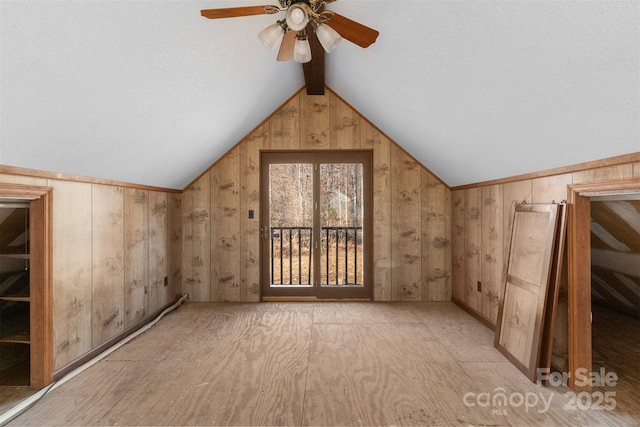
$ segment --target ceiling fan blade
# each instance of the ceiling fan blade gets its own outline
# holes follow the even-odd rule
[[[287,61],[293,59],[294,47],[295,42],[298,31],[291,30],[286,32],[283,39],[281,43],[280,49],[277,57],[277,61]]]
[[[213,19],[237,17],[256,15],[266,14],[273,13],[270,9],[274,6],[248,6],[246,7],[239,7],[229,8],[213,9],[201,10],[201,15],[206,18]]]
[[[361,47],[366,48],[375,42],[379,34],[378,31],[338,14],[334,14],[334,16],[326,23],[335,30],[345,39]]]

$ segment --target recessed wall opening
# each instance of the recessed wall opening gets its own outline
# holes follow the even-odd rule
[[[30,210],[28,201],[8,199],[0,199],[0,387],[13,386],[30,386],[30,254],[29,224]]]
[[[594,386],[594,391],[613,394],[616,398],[617,410],[637,417],[640,413],[636,400],[629,400],[629,396],[634,396],[633,390],[640,390],[640,378],[638,374],[640,347],[638,332],[640,328],[640,193],[633,194],[598,196],[591,197],[591,300],[592,322],[592,372],[605,373],[602,381]]]
[[[21,399],[50,384],[53,380],[51,293],[51,214],[52,188],[13,184],[0,184],[0,411],[4,411]]]
[[[568,236],[568,369],[572,374],[582,370],[600,374],[599,369],[604,368],[616,358],[620,360],[620,353],[625,354],[623,341],[609,341],[617,336],[623,337],[625,333],[621,329],[628,322],[613,326],[626,317],[634,319],[629,313],[638,313],[637,286],[640,282],[640,264],[637,259],[640,214],[635,201],[640,193],[640,178],[626,179],[568,185],[569,213]],[[628,373],[622,365],[611,369],[621,369],[618,378],[623,375],[637,381],[637,327],[628,334],[632,346],[630,362],[632,368]],[[592,381],[576,382],[576,374],[569,379],[571,388],[590,391],[600,386]],[[626,409],[632,413],[640,414],[636,398]],[[626,306],[626,314],[612,308]],[[614,387],[621,390],[619,381]],[[606,299],[612,302],[605,306]],[[612,351],[613,357],[606,355]],[[633,387],[637,390],[637,383]]]

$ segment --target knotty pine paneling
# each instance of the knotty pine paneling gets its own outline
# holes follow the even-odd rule
[[[464,263],[465,267],[464,282],[464,294],[465,300],[471,309],[481,313],[481,291],[478,287],[478,282],[482,280],[481,273],[481,264],[480,259],[482,251],[482,189],[478,188],[466,189],[465,196],[464,207],[465,211],[464,222],[464,234],[465,238]]]
[[[363,123],[361,130],[361,138],[364,148],[373,150],[372,176],[373,196],[373,239],[374,243],[373,252],[373,285],[374,301],[390,301],[392,297],[391,266],[391,236],[389,228],[391,217],[391,190],[390,141],[368,123]]]
[[[183,273],[184,291],[191,293],[194,288],[193,260],[210,259],[211,283],[210,295],[199,294],[198,299],[256,301],[260,299],[259,268],[259,150],[365,149],[373,151],[373,265],[374,299],[378,301],[401,300],[449,300],[451,293],[451,191],[401,149],[332,92],[310,96],[301,91],[284,105],[189,187],[183,192]],[[207,244],[193,245],[193,214],[196,205],[210,206],[211,220],[209,229],[200,229]],[[220,189],[233,181],[236,185],[225,187],[238,193],[222,195]],[[249,209],[254,210],[254,219],[247,218]],[[228,283],[239,283],[239,287],[230,287]],[[197,189],[210,188],[209,194]],[[234,216],[227,215],[236,209]]]
[[[445,185],[423,168],[421,177],[422,191],[422,284],[421,296],[423,301],[446,301],[451,299],[451,264],[450,260],[451,242],[450,230],[451,203],[450,192]]]
[[[451,250],[452,270],[452,296],[458,300],[465,302],[466,300],[464,292],[465,252],[465,227],[464,223],[465,219],[465,207],[464,203],[466,190],[460,190],[451,192],[452,202],[451,232],[452,238]]]
[[[330,108],[330,145],[332,149],[361,149],[361,144],[360,126],[361,118],[359,114],[343,102],[334,94],[330,92],[328,96]]]
[[[93,184],[92,189],[92,270],[93,274],[92,287],[92,342],[94,347],[106,341],[124,330],[125,305],[124,284],[124,251],[125,247],[124,230],[124,188]]]
[[[330,109],[329,94],[321,95],[307,95],[306,93],[300,93],[296,98],[299,98],[298,104],[300,107],[301,113],[299,126],[300,130],[300,142],[298,146],[302,149],[312,150],[319,149],[327,149],[331,147],[330,136]],[[271,144],[271,148],[279,148],[272,139]],[[283,114],[281,112],[276,115]]]
[[[185,242],[183,249],[183,291],[189,294],[191,301],[211,301],[211,271],[210,254],[211,242],[211,191],[210,176],[211,172],[207,172],[196,182],[187,188],[183,194],[183,215],[185,220],[183,224],[184,233],[183,238]]]
[[[137,323],[145,318],[149,312],[149,295],[148,291],[149,269],[149,192],[145,190],[126,188],[124,192],[124,230],[125,236],[124,265],[125,270],[124,275],[125,302],[124,307],[124,324],[125,328]]]
[[[170,296],[168,282],[166,287],[164,278],[168,275],[169,240],[168,231],[168,195],[165,193],[153,191],[148,193],[148,228],[149,232],[148,241],[148,258],[147,262],[148,268],[148,313],[154,313],[168,303]]]
[[[552,176],[534,179],[531,181],[532,189],[532,203],[559,203],[567,199],[567,186],[573,183],[573,174],[562,174]]]
[[[269,119],[270,141],[270,148],[275,149],[288,150],[296,150],[300,148],[300,113],[301,103],[299,97],[294,97],[275,114]]]
[[[47,185],[53,188],[52,241],[53,277],[53,331],[54,369],[58,369],[92,349],[92,292],[91,288],[92,278],[92,185],[87,183],[49,180]]]
[[[211,233],[211,301],[241,301],[240,285],[240,226],[239,210],[240,204],[240,166],[239,147],[235,147],[225,157],[225,161],[217,164],[211,171],[211,210],[212,214]]]
[[[182,242],[181,231],[183,222],[181,208],[182,195],[178,192],[154,191],[133,185],[121,186],[83,181],[79,178],[55,179],[39,176],[45,172],[34,171],[35,176],[0,174],[0,183],[45,186],[52,187],[52,272],[53,362],[54,370],[59,370],[87,353],[116,333],[123,330],[128,323],[125,318],[127,309],[133,309],[130,313],[140,312],[140,306],[146,306],[144,291],[149,281],[141,271],[156,265],[156,255],[150,255],[152,249],[144,250],[146,236],[173,236],[173,243],[163,244],[175,259],[171,266],[167,296],[158,299],[157,304],[166,305],[182,293],[181,271],[182,267]],[[154,218],[154,211],[150,212],[143,201],[147,194],[152,201],[155,197],[169,201],[171,223]],[[129,288],[137,290],[126,295],[127,281],[131,280]],[[153,311],[146,307],[146,319]],[[143,320],[139,315],[131,323]],[[168,275],[165,269],[161,276]]]
[[[422,224],[421,217],[422,206],[421,169],[416,161],[412,159],[398,147],[391,146],[391,183],[392,193],[391,224],[392,256],[392,299],[400,301],[421,301],[422,280],[421,231]]]
[[[519,181],[503,184],[503,200],[504,248],[504,260],[507,260],[510,242],[512,215],[513,217],[513,205],[516,203],[532,203],[532,180],[526,180],[524,181]]]
[[[180,296],[185,292],[183,288],[183,212],[182,208],[183,202],[183,194],[171,193],[167,193],[168,203],[168,230],[167,232],[169,240],[168,281],[168,287],[167,304]]]
[[[259,199],[260,191],[259,187],[260,181],[259,171],[260,159],[260,150],[268,148],[269,140],[269,128],[267,123],[254,131],[240,147],[240,177],[241,193],[245,197],[240,197],[240,255],[241,259],[240,266],[240,301],[255,302],[260,301],[260,235],[259,231],[260,221],[260,203]],[[253,211],[253,218],[249,217],[249,211]]]
[[[453,296],[464,304],[478,315],[487,318],[495,324],[496,319],[481,305],[477,307],[477,296],[470,290],[470,282],[479,274],[482,278],[482,291],[486,289],[486,281],[487,269],[492,269],[491,275],[495,275],[494,267],[485,263],[487,254],[495,255],[496,242],[490,238],[493,229],[499,222],[499,211],[502,210],[503,236],[503,264],[509,247],[513,203],[542,203],[559,202],[567,198],[567,185],[583,182],[607,181],[614,179],[624,179],[632,176],[638,164],[627,163],[616,165],[582,170],[569,173],[531,179],[508,181],[499,184],[471,187],[452,191],[452,258],[454,263],[453,270]],[[480,226],[483,238],[476,244],[477,222],[472,219],[476,214],[476,191],[498,194],[502,192],[502,196],[490,197],[496,200],[496,204],[492,206],[489,214],[487,205],[482,208]],[[566,354],[566,347],[563,343],[567,337],[557,330],[557,341],[554,345],[554,364],[561,365]],[[566,291],[564,283],[561,290],[558,322],[566,322]],[[469,255],[479,250],[483,255],[479,273],[475,260],[469,264]],[[464,246],[466,255],[463,261],[461,250]],[[501,281],[498,291],[502,291]],[[467,287],[463,290],[463,281]],[[490,215],[497,215],[494,220]],[[462,280],[463,273],[466,281]]]
[[[495,324],[499,305],[499,298],[502,285],[504,250],[504,212],[502,204],[503,199],[502,186],[495,185],[481,188],[482,205],[481,210],[482,225],[481,230],[481,252],[480,256],[481,264],[481,315]]]

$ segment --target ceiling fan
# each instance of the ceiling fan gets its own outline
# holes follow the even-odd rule
[[[324,95],[324,52],[331,52],[343,38],[361,47],[366,48],[375,42],[379,32],[364,25],[331,11],[324,10],[324,5],[336,0],[278,0],[279,6],[268,5],[225,8],[201,10],[201,16],[212,19],[237,17],[285,12],[286,16],[265,28],[257,35],[267,48],[274,50],[279,44],[278,61],[293,60],[303,64],[307,93],[311,95]]]

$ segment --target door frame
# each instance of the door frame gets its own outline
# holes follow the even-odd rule
[[[589,385],[579,386],[575,384],[575,372],[579,369],[586,369],[586,373],[592,371],[592,340],[591,317],[591,212],[590,205],[592,196],[615,195],[640,192],[640,178],[634,178],[568,185],[568,222],[567,233],[568,281],[568,369],[571,374],[569,378],[569,386],[576,391],[591,390]]]
[[[33,186],[17,184],[0,184],[0,198],[17,198],[29,201],[30,209],[30,283],[37,286],[31,286],[30,293],[30,384],[32,389],[42,389],[53,382],[53,332],[52,309],[52,199],[53,188],[49,187]]]
[[[370,242],[363,247],[363,282],[367,291],[364,297],[354,295],[362,288],[355,288],[351,290],[347,288],[336,289],[329,287],[323,287],[317,283],[312,287],[307,288],[297,296],[286,295],[286,288],[281,292],[273,292],[265,295],[265,272],[264,263],[269,261],[269,254],[265,252],[261,236],[260,240],[260,290],[261,300],[270,299],[305,300],[373,300],[373,173],[372,169],[373,161],[373,150],[352,149],[354,150],[260,150],[260,190],[261,188],[259,226],[261,230],[265,226],[264,222],[269,213],[269,206],[268,191],[263,191],[263,187],[268,181],[268,168],[264,167],[266,162],[265,157],[276,155],[299,155],[303,158],[308,155],[328,157],[330,161],[338,163],[350,154],[358,154],[363,156],[362,160],[365,165],[363,172],[363,211],[370,214],[364,216],[363,227],[363,238],[365,242]],[[314,257],[314,274],[320,274],[319,258]],[[319,182],[314,182],[314,195],[319,191]],[[314,229],[314,242],[318,242],[319,231]],[[314,217],[319,214],[314,209]],[[320,173],[314,170],[314,176]]]

